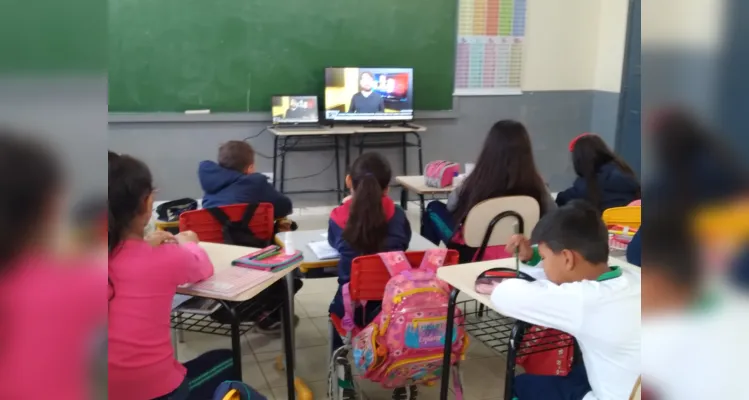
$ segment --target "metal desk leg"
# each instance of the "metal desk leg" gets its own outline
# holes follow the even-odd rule
[[[456,288],[452,290],[448,304],[445,338],[445,344],[443,352],[442,379],[441,381],[440,400],[448,400],[451,363],[451,357],[453,338],[453,332],[455,328],[455,309],[459,292]]]
[[[341,203],[342,198],[341,193],[342,193],[341,180],[340,166],[339,145],[339,139],[338,135],[334,135],[335,155],[336,177],[337,186],[336,187],[338,191],[337,196],[338,203]]]
[[[273,173],[272,184],[275,190],[276,187],[276,176],[277,164],[278,142],[278,136],[274,134],[273,155],[273,166],[272,175]]]
[[[423,194],[419,194],[420,208],[420,221],[421,227],[420,225],[421,231],[419,232],[423,232],[423,227],[424,215],[426,212],[425,198]]]
[[[231,316],[231,334],[233,366],[235,378],[237,380],[242,380],[242,370],[241,351],[240,320],[233,307],[230,307],[225,301],[219,301],[229,312]]]
[[[407,166],[408,164],[407,160],[408,155],[407,148],[407,136],[406,138],[407,133],[405,133],[401,135],[402,137],[402,159],[403,175],[408,175],[408,170]],[[404,211],[407,210],[407,192],[405,188],[402,188],[401,197],[401,207]]]
[[[294,281],[293,272],[286,275],[286,284],[287,295],[285,297],[282,309],[283,313],[283,331],[284,347],[287,381],[288,399],[293,400],[296,398],[295,387],[295,371],[294,354],[295,350],[294,339],[293,312]]]
[[[346,135],[345,138],[345,167],[346,171],[343,173],[347,173],[350,166],[350,135]]]
[[[414,131],[415,132],[410,132],[416,137],[417,141],[418,154],[419,166],[418,164],[419,170],[419,175],[423,175],[424,162],[423,162],[422,141],[420,136],[419,133]]]
[[[284,193],[285,174],[286,154],[287,147],[289,135],[283,138],[283,143],[281,148],[281,152],[280,159],[281,157],[280,182],[280,193]],[[275,178],[275,173],[274,176]]]

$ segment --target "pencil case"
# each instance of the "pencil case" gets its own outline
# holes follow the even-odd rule
[[[301,261],[303,256],[301,251],[295,251],[293,254],[289,255],[282,253],[262,259],[256,259],[252,254],[233,261],[231,265],[273,272],[284,269]]]
[[[450,161],[442,160],[437,160],[431,162],[426,165],[424,179],[425,177],[425,184],[431,187],[442,188],[452,186],[454,177],[459,174],[459,164]]]

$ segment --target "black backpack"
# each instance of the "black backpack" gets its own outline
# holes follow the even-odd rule
[[[257,204],[248,204],[240,220],[238,221],[232,221],[226,213],[219,208],[207,208],[206,210],[221,224],[224,243],[234,245],[262,248],[269,246],[271,241],[258,238],[248,226],[258,206]],[[244,302],[239,303],[235,302],[227,302],[229,306],[233,308],[240,322],[247,322],[254,321],[267,308],[264,293],[261,293],[259,296]],[[230,324],[233,318],[230,311],[223,307],[211,314],[212,319],[223,324]]]
[[[207,208],[206,210],[221,224],[224,243],[228,244],[251,247],[262,248],[269,246],[271,241],[258,238],[248,226],[258,206],[257,204],[248,204],[240,220],[238,221],[232,221],[224,211],[219,208]]]

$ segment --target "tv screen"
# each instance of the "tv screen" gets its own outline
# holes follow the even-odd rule
[[[325,72],[326,87],[325,92],[325,116],[327,120],[338,121],[405,121],[413,119],[413,68],[381,68],[347,67],[345,68],[327,68]]]
[[[272,101],[272,118],[273,124],[317,123],[319,118],[318,115],[317,96],[273,96]]]

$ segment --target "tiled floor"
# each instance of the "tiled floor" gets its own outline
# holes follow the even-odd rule
[[[329,343],[327,320],[327,308],[336,289],[336,282],[334,278],[306,280],[304,286],[295,298],[295,312],[301,319],[295,332],[296,348],[296,375],[303,379],[312,391],[316,400],[326,399]],[[285,373],[275,369],[275,359],[282,351],[282,339],[248,332],[243,339],[243,380],[272,400],[286,400]],[[462,366],[465,400],[502,399],[504,387],[504,360],[482,344],[472,341]],[[188,332],[184,334],[185,342],[178,345],[178,354],[181,361],[186,361],[210,349],[231,347],[229,338]],[[295,217],[301,229],[321,229],[327,227],[327,213],[315,215],[303,214]],[[382,389],[376,384],[359,380],[362,391],[367,400],[390,400],[390,392]],[[436,400],[439,396],[439,386],[420,388],[419,398],[423,400]],[[409,207],[408,216],[414,229],[418,229],[418,206]]]
[[[329,347],[327,309],[331,298],[336,288],[335,278],[306,280],[304,286],[296,296],[295,313],[301,318],[295,332],[296,346],[296,366],[297,376],[301,377],[313,392],[315,400],[326,399],[327,383],[327,362]],[[286,400],[285,373],[275,369],[275,360],[282,350],[282,342],[280,337],[271,337],[255,333],[247,333],[243,339],[243,380],[271,399]],[[500,399],[502,396],[504,376],[504,359],[497,356],[490,350],[481,344],[473,341],[468,349],[466,360],[462,364],[465,400]],[[179,344],[178,354],[181,361],[186,361],[208,350],[216,348],[230,348],[229,338],[196,333],[186,332],[184,336],[184,343]],[[366,399],[371,400],[389,399],[391,393],[370,382],[360,381],[361,389]],[[439,393],[438,386],[421,388],[419,398],[426,400],[438,399]]]

